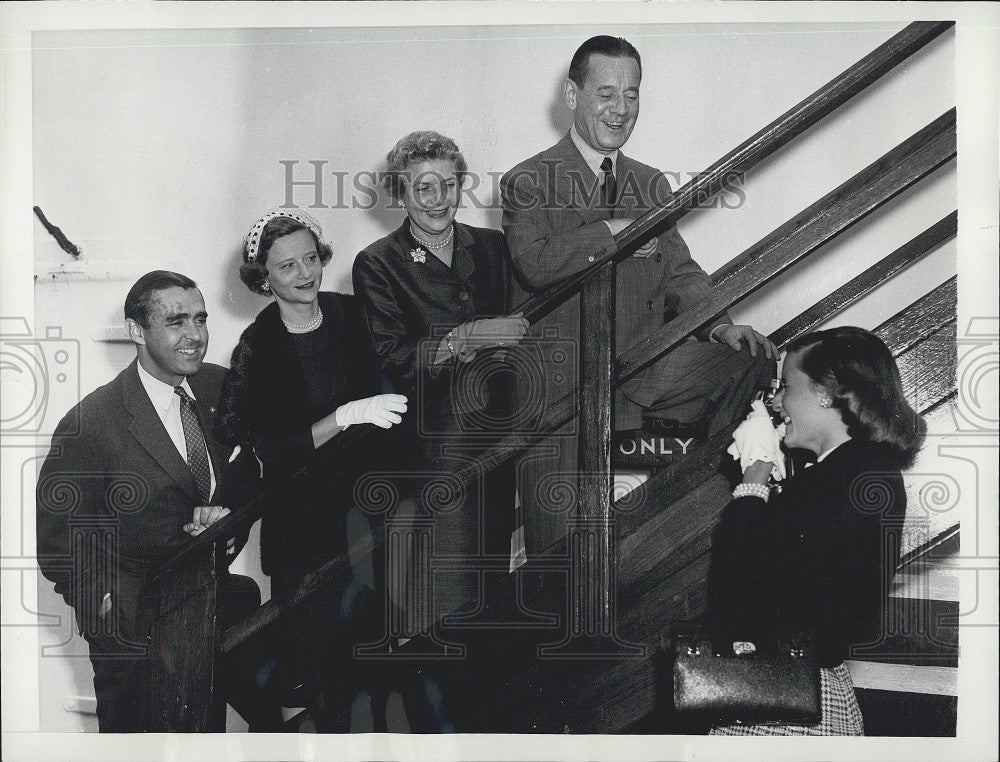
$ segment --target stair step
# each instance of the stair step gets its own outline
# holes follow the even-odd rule
[[[957,696],[920,693],[903,693],[892,691],[856,688],[856,694],[864,719],[865,736],[918,737],[952,737],[956,736],[957,716]]]
[[[891,687],[893,692],[957,696],[958,667],[921,666],[849,660],[847,662],[855,688],[886,690]]]
[[[941,601],[932,599],[890,598],[886,607],[887,621],[886,630],[882,641],[873,645],[859,645],[852,648],[851,657],[860,661],[927,666],[958,667],[958,626],[959,603],[952,601]]]

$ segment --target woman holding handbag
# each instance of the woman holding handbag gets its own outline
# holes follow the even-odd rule
[[[709,607],[706,622],[734,652],[754,648],[754,638],[807,633],[814,649],[821,677],[821,720],[817,725],[769,724],[717,725],[710,733],[728,735],[863,735],[863,722],[845,662],[853,645],[876,642],[880,636],[885,599],[899,558],[899,540],[907,502],[900,470],[911,465],[923,440],[926,425],[905,400],[898,369],[886,345],[872,333],[856,327],[842,327],[803,335],[789,345],[773,407],[783,420],[785,447],[811,450],[817,462],[800,470],[778,489],[769,488],[768,479],[785,477],[779,436],[760,402],[734,434],[733,454],[740,459],[744,477],[714,532],[709,580]]]

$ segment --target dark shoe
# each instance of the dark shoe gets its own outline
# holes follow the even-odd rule
[[[707,420],[701,420],[693,422],[683,422],[673,419],[644,416],[642,431],[647,434],[684,439],[694,438],[700,440],[707,438]]]

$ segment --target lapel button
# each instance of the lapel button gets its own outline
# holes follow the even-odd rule
[[[467,291],[463,290],[458,293],[459,300],[464,302],[469,300],[470,295]]]

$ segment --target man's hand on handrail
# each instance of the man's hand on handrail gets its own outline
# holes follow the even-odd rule
[[[184,525],[183,530],[193,537],[200,534],[218,521],[231,514],[230,509],[220,506],[196,506],[193,510],[192,522]],[[235,536],[227,539],[227,554],[235,553]]]
[[[636,221],[631,218],[615,218],[603,221],[609,228],[612,235],[617,236]],[[637,249],[632,255],[641,258],[646,258],[653,255],[656,251],[659,239],[655,236]]]
[[[779,355],[778,349],[770,339],[758,332],[748,325],[735,325],[726,324],[717,326],[712,330],[711,339],[718,342],[727,344],[735,350],[740,351],[743,347],[742,341],[745,341],[752,356],[756,357],[758,344],[763,349],[768,359],[777,359]]]

